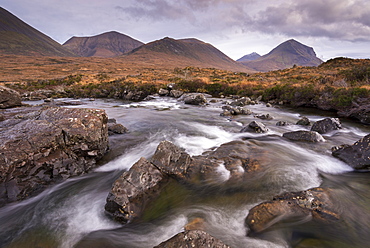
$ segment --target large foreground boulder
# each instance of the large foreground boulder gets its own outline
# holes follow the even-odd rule
[[[291,225],[295,223],[300,224],[311,221],[317,222],[323,224],[336,222],[341,218],[336,210],[330,196],[330,190],[322,188],[313,188],[308,190],[299,192],[287,193],[274,197],[272,201],[264,202],[252,208],[245,220],[245,224],[249,227],[249,234],[253,235],[264,231],[276,225],[282,224]]]
[[[176,235],[170,239],[164,242],[163,242],[157,246],[154,247],[157,248],[173,248],[177,247],[188,248],[210,248],[208,247],[217,248],[227,248],[231,247],[225,244],[220,240],[212,236],[204,231],[198,230],[192,230],[190,231],[185,231],[180,233]]]
[[[56,181],[85,173],[96,165],[96,161],[104,155],[108,148],[107,116],[105,111],[96,109],[84,109],[49,107],[40,109],[30,108],[22,108],[12,117],[8,113],[5,121],[0,122],[0,201],[4,203],[23,199],[37,191],[44,189],[46,185]]]
[[[21,98],[20,94],[16,91],[8,88],[4,86],[0,86],[0,109],[10,108],[14,107],[21,106]]]
[[[364,137],[353,144],[351,145],[343,145],[338,147],[334,147],[332,153],[333,156],[336,157],[345,162],[355,169],[369,169],[370,167],[370,134]]]

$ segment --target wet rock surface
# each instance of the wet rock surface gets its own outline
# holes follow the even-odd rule
[[[279,224],[284,225],[300,224],[311,221],[322,223],[334,223],[340,219],[339,214],[334,205],[331,199],[330,190],[323,188],[313,188],[305,191],[285,193],[274,197],[272,201],[264,202],[252,208],[249,212],[245,220],[246,227],[248,225],[250,235],[260,233]]]
[[[96,161],[104,155],[108,148],[107,116],[105,111],[96,109],[74,109],[54,107],[22,107],[3,112],[6,120],[0,122],[0,186],[5,189],[0,197],[2,203],[10,202],[23,199],[43,189],[50,183],[85,173],[96,165]]]
[[[268,132],[268,128],[262,123],[257,121],[253,121],[247,126],[243,128],[242,128],[240,132],[251,132],[260,133],[264,133]]]
[[[110,135],[119,134],[123,134],[128,132],[128,129],[124,126],[121,124],[117,123],[115,119],[108,119],[108,134]]]
[[[337,147],[332,148],[332,154],[335,158],[336,157],[345,162],[355,169],[370,169],[370,134],[364,137],[353,144],[351,145],[344,145]]]
[[[208,102],[205,95],[201,93],[185,93],[187,94],[183,94],[179,99],[180,101],[184,101],[185,104],[196,105],[202,105]]]
[[[21,97],[19,93],[16,91],[12,89],[10,89],[4,86],[0,86],[0,109],[4,109],[9,108],[20,106],[22,105],[21,101]]]
[[[298,141],[317,142],[322,142],[326,140],[317,132],[315,131],[308,131],[302,130],[300,131],[295,131],[284,133],[283,136],[284,137],[290,140]]]
[[[149,202],[157,197],[160,192],[161,187],[163,187],[169,179],[168,175],[161,173],[160,170],[147,160],[145,158],[141,158],[138,162],[133,165],[130,170],[124,173],[115,181],[111,190],[107,198],[107,202],[105,206],[106,213],[107,213],[115,220],[122,223],[126,223],[132,221],[135,217],[139,217]]]
[[[191,230],[189,231],[185,231],[180,233],[176,235],[170,239],[164,242],[163,242],[157,246],[154,247],[157,248],[172,248],[176,247],[191,248],[197,247],[198,248],[206,248],[210,247],[217,248],[227,248],[231,247],[225,244],[220,240],[212,236],[204,231],[198,230]]]
[[[321,134],[323,134],[327,133],[331,131],[337,130],[342,128],[340,120],[337,118],[326,118],[322,120],[320,120],[318,121],[313,124],[311,128],[311,131],[315,131]]]

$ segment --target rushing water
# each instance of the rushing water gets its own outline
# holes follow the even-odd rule
[[[105,109],[110,119],[114,118],[129,129],[128,134],[110,136],[110,150],[94,171],[88,174],[68,180],[52,187],[35,197],[18,203],[10,204],[0,209],[0,247],[58,247],[62,248],[75,247],[153,247],[182,231],[185,225],[193,219],[199,217],[204,220],[204,229],[212,235],[222,240],[232,247],[291,247],[295,245],[294,240],[304,237],[313,240],[309,247],[365,247],[370,241],[370,187],[369,172],[353,172],[349,166],[331,156],[331,146],[343,144],[351,144],[369,133],[369,127],[342,120],[343,129],[325,135],[326,142],[315,143],[293,142],[280,138],[284,132],[306,129],[298,125],[276,126],[276,121],[286,121],[294,123],[303,115],[314,121],[327,117],[328,113],[323,113],[266,107],[262,104],[247,106],[256,114],[271,114],[275,119],[262,121],[269,128],[269,132],[264,134],[240,133],[242,127],[257,119],[253,116],[221,117],[221,100],[204,107],[185,105],[171,98],[156,98],[152,100],[138,103],[127,103],[115,100],[82,101],[85,103],[77,107],[98,108]],[[151,158],[160,141],[168,140],[183,148],[191,155],[199,155],[229,141],[242,139],[258,150],[266,163],[261,173],[240,185],[239,190],[215,190],[211,188],[194,192],[174,183],[167,194],[169,204],[165,210],[154,209],[139,223],[123,225],[113,222],[104,213],[105,200],[113,182],[123,171],[127,170],[141,157]],[[322,227],[306,225],[291,225],[275,229],[259,237],[246,237],[248,231],[244,224],[244,219],[252,207],[283,192],[300,191],[321,185],[331,188],[336,198],[337,207],[343,210],[343,221],[332,227]],[[219,171],[221,176],[220,185],[229,177],[228,171],[220,165]],[[291,237],[292,230],[299,238]]]

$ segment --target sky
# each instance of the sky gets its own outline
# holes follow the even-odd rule
[[[0,0],[0,6],[4,8],[22,20],[62,44],[73,36],[91,36],[110,31],[117,31],[145,43],[168,37],[177,39],[184,38],[196,38],[213,45],[231,58],[236,60],[244,55],[254,52],[264,55],[281,43],[290,39],[294,39],[308,46],[313,47],[318,57],[325,61],[333,57],[370,58],[370,0],[195,0],[57,0]]]

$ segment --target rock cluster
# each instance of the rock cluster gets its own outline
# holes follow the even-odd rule
[[[206,155],[192,157],[181,149],[168,141],[164,141],[159,144],[155,153],[150,161],[142,158],[130,168],[130,170],[125,172],[115,181],[107,199],[105,207],[106,212],[114,219],[122,223],[130,222],[141,216],[145,208],[151,201],[157,197],[162,188],[166,185],[169,180],[174,179],[184,185],[189,185],[193,188],[198,186],[231,180],[242,180],[243,176],[249,172],[257,170],[260,168],[258,161],[254,158],[254,154],[249,146],[242,141],[235,141],[224,144],[214,151]],[[222,164],[229,175],[227,178],[220,174],[219,169]]]
[[[7,118],[0,123],[0,198],[3,203],[24,199],[36,191],[42,190],[46,185],[56,181],[85,173],[95,166],[97,160],[103,156],[108,148],[107,116],[105,111],[96,109],[85,109],[50,107],[39,108],[31,107],[22,107],[3,113]]]

